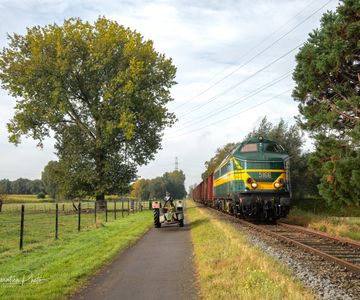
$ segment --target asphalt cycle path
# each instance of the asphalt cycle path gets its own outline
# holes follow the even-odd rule
[[[192,245],[190,235],[190,227],[185,221],[185,226],[181,228],[176,225],[163,225],[162,228],[153,228],[147,233],[133,246],[117,256],[112,263],[101,270],[98,274],[93,277],[83,289],[70,299],[77,300],[83,299],[90,300],[116,300],[125,300],[129,299],[133,300],[142,299],[150,300],[161,299],[182,299],[186,300],[197,299],[195,271],[192,255]]]

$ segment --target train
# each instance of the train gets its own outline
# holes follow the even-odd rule
[[[275,221],[281,218],[285,218],[289,212],[291,204],[290,158],[283,147],[278,143],[260,136],[250,138],[241,143],[237,144],[234,148],[216,168],[212,174],[211,174],[193,189],[192,196],[194,201],[199,202],[211,207],[238,217],[263,221]]]

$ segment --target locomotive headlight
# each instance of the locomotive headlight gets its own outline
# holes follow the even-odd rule
[[[251,184],[252,188],[255,188],[253,189],[257,188],[258,184],[256,182],[252,182]]]
[[[278,188],[276,189],[280,188],[281,184],[279,182],[275,182],[274,184],[275,188]]]

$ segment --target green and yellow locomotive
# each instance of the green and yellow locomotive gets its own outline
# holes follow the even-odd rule
[[[289,171],[289,157],[281,145],[273,141],[261,137],[249,139],[242,143],[238,144],[216,169],[213,174],[194,189],[193,196],[194,200],[202,202],[215,208],[242,217],[249,217],[261,220],[272,221],[282,217],[286,217],[290,209],[291,195]]]

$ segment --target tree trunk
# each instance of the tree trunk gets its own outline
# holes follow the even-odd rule
[[[96,172],[98,179],[96,195],[96,205],[98,209],[105,209],[105,194],[103,191],[103,187],[105,183],[104,180],[105,176],[104,171],[104,166],[105,156],[102,150],[98,148],[98,150],[95,157],[95,162]]]
[[[96,203],[97,209],[105,209],[105,195],[103,194],[99,194],[101,195],[96,195]]]

